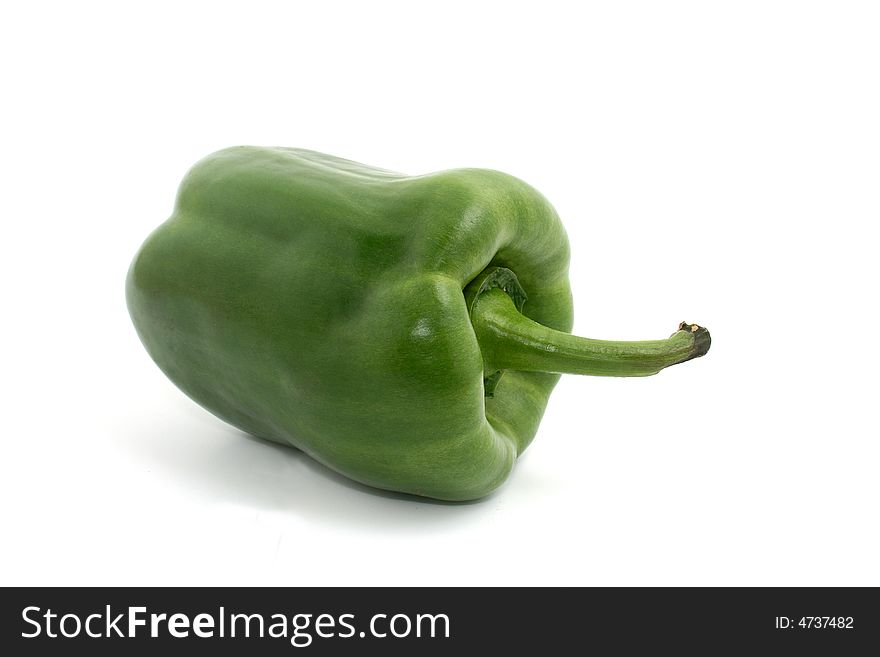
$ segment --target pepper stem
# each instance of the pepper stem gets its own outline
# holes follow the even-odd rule
[[[499,373],[505,370],[534,371],[567,374],[628,377],[653,375],[666,367],[705,355],[710,346],[711,340],[708,330],[695,324],[681,323],[675,333],[663,340],[636,341],[611,341],[583,338],[549,328],[525,317],[519,310],[525,297],[512,272],[495,270],[473,292],[470,301],[471,320],[483,355],[487,382],[497,383]],[[492,394],[487,385],[487,394]]]

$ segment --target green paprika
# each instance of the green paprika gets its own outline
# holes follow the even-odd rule
[[[668,339],[639,342],[600,341],[571,336],[572,302],[568,279],[569,245],[562,224],[548,200],[522,181],[494,170],[462,169],[411,177],[302,149],[235,147],[212,154],[195,165],[182,182],[172,216],[149,236],[132,263],[126,282],[127,305],[142,343],[163,372],[188,396],[222,419],[254,436],[296,447],[340,473],[370,486],[446,500],[468,500],[485,496],[503,482],[536,433],[549,396],[561,373],[641,377],[706,353],[711,340],[705,328],[683,323]]]

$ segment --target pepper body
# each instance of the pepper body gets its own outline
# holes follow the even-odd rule
[[[572,322],[568,241],[556,212],[542,195],[516,178],[491,170],[463,169],[410,177],[301,149],[238,147],[217,152],[198,163],[181,183],[173,215],[148,238],[131,264],[125,288],[129,310],[140,338],[154,361],[181,390],[215,415],[254,436],[296,447],[333,469],[369,486],[447,500],[468,500],[484,496],[506,480],[517,458],[533,439],[558,373],[506,370],[487,398],[484,380],[490,375],[471,320],[465,287],[498,266],[511,270],[528,297],[519,309],[523,316],[556,331],[569,332]]]

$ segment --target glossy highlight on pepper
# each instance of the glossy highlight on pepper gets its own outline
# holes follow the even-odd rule
[[[298,448],[342,474],[370,486],[445,500],[468,500],[483,497],[503,483],[535,435],[550,394],[561,373],[642,377],[706,353],[711,342],[706,328],[684,323],[668,339],[636,342],[601,341],[571,336],[572,302],[568,279],[569,245],[562,224],[549,202],[525,182],[493,170],[461,169],[411,177],[303,149],[243,147],[220,150],[194,165],[181,184],[172,216],[148,237],[130,267],[126,284],[127,306],[142,343],[162,371],[186,394],[215,415],[253,436]]]

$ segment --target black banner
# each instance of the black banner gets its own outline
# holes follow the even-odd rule
[[[880,598],[873,588],[674,588],[670,589],[534,588],[480,589],[440,588],[223,588],[179,589],[157,588],[8,588],[2,590],[2,648],[5,654],[62,654],[79,648],[91,655],[116,655],[142,649],[167,655],[191,654],[194,649],[220,654],[335,654],[438,655],[483,647],[520,653],[531,650],[566,652],[596,648],[629,654],[648,645],[663,653],[708,655],[733,649],[753,654],[866,654],[863,650],[880,647]]]

